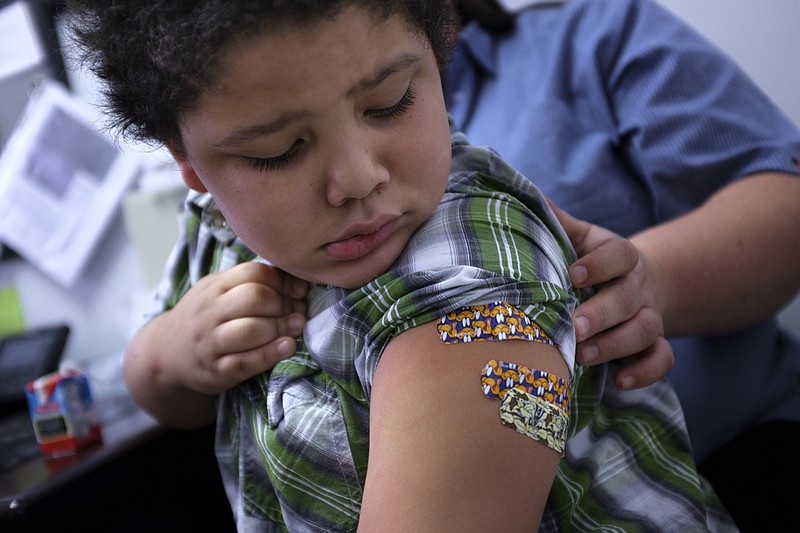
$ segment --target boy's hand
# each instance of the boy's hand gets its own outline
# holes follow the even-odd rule
[[[270,369],[278,362],[293,353],[296,347],[295,337],[302,332],[306,309],[303,300],[308,290],[308,285],[274,268],[260,263],[252,262],[238,265],[229,270],[206,276],[193,286],[174,308],[160,317],[169,321],[159,325],[163,342],[168,344],[171,354],[162,362],[165,379],[184,388],[208,395],[216,395],[255,375]]]
[[[570,277],[577,288],[595,287],[596,293],[576,309],[574,313],[578,344],[577,361],[582,364],[591,365],[628,357],[631,362],[616,372],[615,383],[622,389],[638,388],[650,385],[668,373],[674,365],[674,356],[671,346],[664,336],[664,328],[653,275],[646,259],[631,241],[603,228],[575,218],[551,203],[551,206],[572,242],[580,258],[570,266]]]

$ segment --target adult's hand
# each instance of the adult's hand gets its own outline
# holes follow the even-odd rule
[[[595,293],[575,310],[574,315],[577,338],[577,361],[582,364],[593,365],[626,358],[627,364],[618,370],[614,382],[622,389],[640,388],[651,384],[667,374],[674,365],[674,353],[664,334],[664,329],[657,287],[657,271],[655,265],[630,241],[608,230],[573,217],[550,202],[551,206],[567,233],[579,257],[570,267],[570,276],[575,287],[582,288],[594,287]]]

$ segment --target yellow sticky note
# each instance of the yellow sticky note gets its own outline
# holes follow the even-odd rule
[[[23,316],[17,292],[15,288],[11,287],[0,287],[0,336],[4,336],[23,332],[25,328]]]

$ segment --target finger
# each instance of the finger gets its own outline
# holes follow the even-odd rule
[[[574,247],[579,257],[570,267],[570,274],[573,284],[577,287],[582,288],[606,283],[614,279],[625,275],[633,270],[638,262],[638,250],[632,242],[604,228],[576,218],[559,208],[548,199],[550,205]]]
[[[632,242],[621,237],[611,237],[591,249],[583,250],[582,256],[570,266],[570,273],[573,283],[578,287],[584,287],[600,285],[624,276],[633,271],[639,261],[638,250]]]
[[[582,243],[591,230],[592,224],[574,217],[556,205],[547,197],[547,201],[570,240],[577,249],[579,247],[578,243]]]
[[[304,312],[294,312],[287,315],[276,318],[276,323],[278,334],[284,336],[296,337],[303,333],[303,329],[307,321],[307,318]]]
[[[582,364],[596,364],[631,356],[643,352],[655,343],[663,334],[663,327],[659,315],[650,309],[643,309],[632,318],[610,329],[597,334],[585,341],[578,344],[576,356],[576,360]]]
[[[267,286],[273,289],[281,295],[294,299],[304,299],[306,296],[310,287],[308,282],[295,277],[273,266],[257,261],[252,264],[259,265],[257,272],[259,279],[253,280]]]
[[[595,294],[576,308],[573,314],[575,323],[578,342],[587,340],[591,336],[625,322],[634,317],[642,307],[637,279],[631,276],[627,276],[605,285]],[[653,319],[649,314],[646,318]]]
[[[652,384],[666,376],[673,367],[675,362],[674,354],[671,346],[665,338],[661,337],[654,344],[633,361],[619,369],[615,375],[615,383],[622,390],[627,390],[644,387]]]
[[[306,309],[305,302],[280,294],[270,287],[256,282],[247,282],[231,288],[224,294],[220,296],[215,304],[218,308],[218,312],[221,320],[226,321],[248,316],[261,317],[277,317],[287,315],[291,313],[305,313]]]
[[[270,265],[257,261],[253,261],[237,265],[228,270],[216,274],[224,277],[224,283],[221,283],[221,289],[225,291],[246,283],[257,283],[265,286],[284,296],[297,299],[303,299],[307,294],[309,287],[308,283],[292,276]]]
[[[216,369],[223,381],[231,386],[271,369],[279,362],[291,356],[296,349],[296,341],[290,337],[279,337],[271,342],[248,351],[226,355],[218,359],[216,363]]]
[[[216,354],[225,354],[246,352],[272,342],[281,337],[295,337],[299,335],[305,322],[305,316],[298,313],[293,313],[282,317],[277,318],[245,317],[229,321],[219,325],[213,332],[213,348]]]

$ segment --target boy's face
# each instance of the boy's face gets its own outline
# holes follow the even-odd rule
[[[423,36],[411,31],[403,18],[395,15],[381,24],[363,10],[351,7],[334,19],[318,23],[307,29],[290,29],[246,41],[225,56],[219,84],[202,96],[196,109],[183,115],[181,129],[186,155],[178,160],[185,180],[192,189],[211,192],[234,232],[260,256],[289,273],[316,283],[356,288],[385,272],[398,257],[413,232],[429,217],[441,198],[449,174],[451,151],[447,119],[436,59]]]

